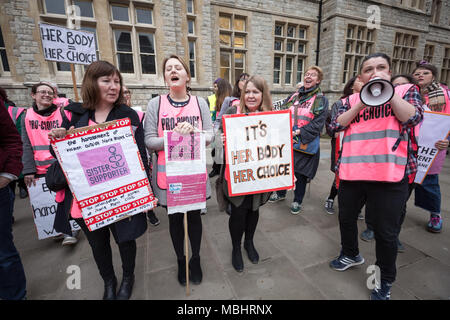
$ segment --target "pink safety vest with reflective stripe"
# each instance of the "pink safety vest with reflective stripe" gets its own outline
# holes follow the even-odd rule
[[[60,109],[58,108],[49,116],[42,116],[37,113],[31,107],[27,112],[25,118],[25,127],[31,144],[33,149],[35,164],[36,164],[37,174],[44,174],[47,172],[47,168],[56,160],[50,153],[50,143],[48,138],[48,134],[52,129],[60,127],[62,123],[62,117]]]
[[[191,95],[189,102],[186,106],[177,108],[171,105],[168,99],[168,95],[161,95],[159,104],[158,127],[158,137],[164,137],[164,131],[171,131],[174,129],[178,122],[188,122],[200,130],[202,130],[202,121],[200,108],[197,97]],[[167,189],[165,159],[165,154],[164,149],[158,152],[157,171],[157,184],[160,189]]]
[[[69,103],[69,99],[67,98],[62,97],[58,97],[53,100],[53,104],[54,104],[59,107],[64,107],[68,105]]]
[[[143,111],[136,111],[139,117],[140,122],[142,122],[144,118],[145,114]]]
[[[14,122],[15,123],[21,114],[21,113],[25,111],[25,108],[10,106],[8,106],[8,112],[11,118]]]
[[[396,150],[392,152],[392,148],[399,137],[402,127],[400,122],[395,116],[389,102],[383,106],[377,107],[367,107],[355,118],[344,132],[340,165],[339,170],[339,177],[341,180],[366,181],[399,182],[403,179],[407,162],[408,152],[408,134],[405,132]],[[411,84],[396,86],[395,91],[399,96],[404,97],[407,92],[412,86]],[[360,100],[358,92],[348,97],[351,107],[355,106]]]
[[[305,125],[309,123],[314,119],[314,115],[311,111],[311,109],[314,103],[317,96],[318,95],[314,95],[313,97],[306,101],[302,103],[300,105],[298,101],[297,101],[290,107],[293,125],[297,125],[298,129]],[[297,124],[293,123],[295,122],[295,106],[298,105],[297,118]],[[297,92],[293,94],[289,100],[290,101],[296,97],[297,95],[298,97],[298,92]]]

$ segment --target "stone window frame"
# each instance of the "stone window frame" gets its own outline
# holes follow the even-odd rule
[[[425,11],[425,0],[398,0],[400,5],[401,6],[412,9],[420,10],[421,11]]]
[[[196,29],[197,28],[196,1],[194,0],[190,0],[190,3],[192,7],[192,11],[188,11],[189,8],[188,3],[189,1],[186,1],[185,5],[186,19],[186,32],[187,36],[186,49],[186,56],[191,75],[191,81],[196,81],[198,77],[197,66],[197,39],[198,39],[197,35],[198,33]],[[189,32],[189,24],[191,21],[193,24],[193,32]]]
[[[1,54],[0,62],[0,75],[5,76],[9,76],[11,71],[10,64],[8,60],[6,49],[5,39],[3,36],[3,32],[0,25],[0,36],[2,40],[3,44],[3,46],[0,46],[0,56]],[[4,59],[6,59],[7,67],[7,71],[3,62]]]
[[[226,12],[219,11],[218,18],[219,22],[218,25],[219,43],[218,47],[219,55],[219,73],[221,78],[227,79],[230,83],[234,83],[236,78],[242,73],[247,71],[248,34],[249,20],[247,16],[240,13]],[[221,18],[229,19],[230,23],[228,28],[221,27]],[[228,55],[228,66],[222,65],[222,56],[226,55]],[[224,44],[220,42],[221,36],[229,37],[229,42]],[[244,21],[243,30],[238,28],[236,24],[237,21]],[[227,78],[223,72],[223,70],[228,70],[228,76]],[[242,61],[242,65],[238,67],[236,61]],[[238,38],[239,40],[239,45],[236,45]]]
[[[369,29],[367,26],[348,22],[345,36],[344,57],[342,69],[342,79],[341,83],[345,84],[353,77],[358,75],[360,65],[364,57],[374,52],[377,34],[375,29]]]
[[[297,22],[299,21],[294,22],[286,20],[276,19],[274,23],[273,34],[273,49],[274,53],[273,60],[273,67],[272,84],[277,87],[277,86],[284,87],[282,86],[295,87],[296,83],[297,83],[302,81],[308,57],[309,31],[310,30],[308,25]],[[280,68],[276,68],[277,61],[279,61]],[[288,61],[291,61],[291,65],[288,71]],[[300,47],[302,47],[302,52],[299,51]],[[301,65],[301,68],[299,71],[299,65]],[[300,60],[302,63],[298,64]]]
[[[416,64],[418,47],[419,41],[419,34],[409,33],[402,31],[395,32],[393,45],[392,64],[392,70],[393,74],[411,74]]]
[[[424,47],[424,49],[423,60],[428,61],[426,62],[432,63],[435,50],[435,45],[431,43],[426,43]]]
[[[39,0],[38,3],[40,14],[40,21],[65,27],[67,26],[69,18],[67,14],[67,8],[71,5],[75,5],[75,0],[63,0],[66,12],[65,14],[47,13],[45,0]],[[95,10],[93,4],[93,0],[83,0],[83,2],[90,2],[92,6],[93,17],[80,16],[80,30],[88,31],[92,32],[92,30],[86,30],[86,28],[91,28],[95,29],[96,49],[97,59],[100,59],[100,54],[97,35],[96,29],[97,25]],[[70,64],[51,61],[46,61],[49,67],[49,71],[58,77],[69,78],[71,73]],[[79,69],[76,64],[74,66],[76,78],[80,79],[83,77],[84,71],[87,66],[81,65]]]
[[[139,80],[144,79],[155,79],[158,75],[158,56],[156,40],[156,28],[154,16],[154,5],[152,2],[134,1],[126,1],[113,0],[108,1],[109,17],[109,23],[112,34],[112,43],[114,63],[121,73],[125,80],[135,79]],[[131,49],[130,54],[132,55],[133,69],[133,73],[121,71],[118,58],[117,41],[115,34],[116,31],[130,32],[131,38]],[[153,53],[149,53],[141,52],[140,40],[139,36],[142,34],[151,34],[153,39]],[[128,21],[114,20],[112,8],[114,6],[128,7]],[[144,73],[142,65],[142,56],[154,56],[154,73]],[[136,9],[145,9],[151,11],[151,24],[143,23],[138,23]]]
[[[448,46],[443,48],[443,56],[442,65],[441,69],[440,82],[447,83],[445,84],[450,85],[450,46]]]
[[[432,1],[431,16],[431,23],[435,24],[439,24],[441,11],[442,5],[442,0],[434,0]]]

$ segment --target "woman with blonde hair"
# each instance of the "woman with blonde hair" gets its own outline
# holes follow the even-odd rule
[[[244,267],[241,249],[241,243],[242,237],[245,233],[244,246],[247,252],[249,260],[254,264],[257,264],[259,260],[259,255],[254,246],[253,239],[259,218],[259,207],[266,203],[271,193],[263,193],[241,196],[230,196],[228,193],[228,178],[222,169],[222,174],[220,178],[224,180],[222,191],[232,207],[229,220],[229,229],[233,246],[232,255],[232,264],[237,272],[242,272]],[[231,106],[225,114],[246,114],[265,111],[272,111],[272,101],[267,83],[261,76],[252,76],[247,81],[242,89],[240,102],[240,106]],[[221,139],[225,140],[224,134]]]

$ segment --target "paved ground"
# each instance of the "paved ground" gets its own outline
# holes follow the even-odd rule
[[[176,278],[177,270],[176,260],[168,230],[168,221],[165,211],[161,209],[155,210],[162,223],[156,227],[150,226],[145,234],[138,239],[138,249],[136,265],[136,282],[132,299],[218,299],[222,300],[243,299],[302,299],[325,300],[346,299],[367,300],[370,292],[365,283],[369,276],[365,269],[375,261],[375,244],[360,241],[360,250],[366,261],[364,265],[342,272],[334,271],[327,265],[340,251],[340,237],[337,215],[329,215],[324,211],[323,204],[334,178],[329,169],[329,140],[323,139],[321,144],[322,152],[319,170],[306,195],[303,212],[296,216],[291,214],[289,208],[293,195],[290,191],[286,200],[275,204],[267,204],[261,208],[259,224],[255,236],[255,245],[260,255],[260,262],[256,265],[251,264],[243,250],[245,269],[240,275],[231,266],[231,243],[228,228],[228,216],[218,211],[214,195],[208,202],[208,212],[203,217],[203,236],[201,254],[204,277],[201,285],[190,285],[190,295],[186,296],[185,288],[179,285]],[[100,299],[103,293],[103,283],[99,275],[85,236],[81,235],[79,243],[74,247],[67,248],[52,240],[38,240],[28,199],[16,201],[14,232],[15,243],[21,255],[27,278],[28,299],[61,299],[65,300]],[[428,212],[413,206],[413,195],[408,204],[408,211],[400,237],[407,251],[399,254],[397,259],[398,275],[392,291],[392,299],[450,299],[450,220],[445,219],[443,232],[439,234],[431,234],[424,229],[428,219]],[[448,158],[440,178],[443,213],[444,218],[450,215],[450,162]],[[79,266],[81,271],[81,289],[69,290],[66,283],[68,277],[67,268],[72,265]],[[116,273],[121,280],[121,265],[117,246],[113,244]],[[359,231],[364,230],[366,223],[358,220]]]

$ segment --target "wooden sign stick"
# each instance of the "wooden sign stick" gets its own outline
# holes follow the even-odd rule
[[[77,102],[79,102],[79,98],[77,89],[76,78],[75,73],[74,64],[70,64],[71,71],[73,83],[74,88],[75,100]]]

